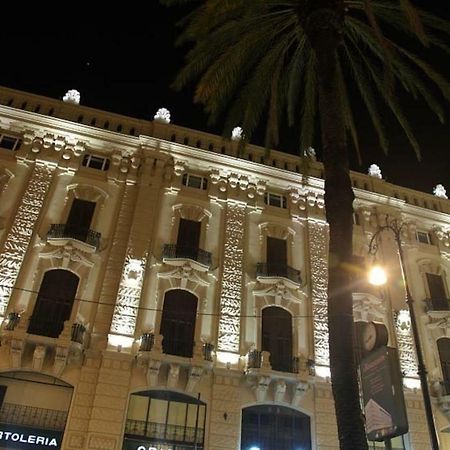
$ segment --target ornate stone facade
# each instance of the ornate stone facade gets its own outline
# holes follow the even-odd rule
[[[316,450],[338,450],[338,442],[329,368],[327,314],[328,226],[325,219],[323,168],[312,150],[308,150],[308,176],[301,176],[302,162],[297,156],[272,151],[269,165],[263,148],[179,127],[170,122],[163,111],[153,121],[137,120],[54,100],[0,88],[0,131],[14,142],[13,149],[0,148],[0,310],[3,320],[0,330],[0,386],[8,386],[0,419],[6,414],[13,426],[21,427],[13,410],[36,418],[52,414],[63,442],[57,447],[70,450],[134,450],[162,446],[164,435],[171,435],[171,442],[206,450],[246,450],[259,444],[248,440],[252,416],[273,422],[294,417],[302,423],[305,442]],[[368,244],[377,224],[377,217],[394,216],[409,224],[402,243],[407,249],[407,269],[430,385],[434,417],[442,448],[450,448],[449,434],[440,431],[450,429],[450,399],[444,352],[449,339],[450,205],[445,196],[426,194],[392,185],[377,176],[351,172],[355,193],[354,254],[359,263],[350,268],[360,278],[369,262]],[[403,450],[430,448],[409,322],[396,247],[388,238],[380,244],[377,261],[391,268],[387,286],[381,291],[359,282],[354,292],[354,319],[360,323],[373,321],[386,326],[389,346],[398,348],[409,422]],[[48,274],[66,274],[75,286],[59,285],[56,293],[44,283]],[[93,213],[83,227],[70,216],[75,201]],[[184,410],[171,416],[169,402]],[[14,107],[27,101],[29,111]],[[179,233],[182,222],[191,234]],[[107,123],[110,131],[91,125]],[[279,347],[273,347],[274,326]],[[34,425],[46,430],[45,420]],[[447,295],[435,299],[436,290]],[[40,115],[32,111],[40,103]],[[88,245],[93,235],[97,245]],[[284,440],[289,432],[276,436]]]

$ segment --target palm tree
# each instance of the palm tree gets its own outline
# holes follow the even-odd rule
[[[383,150],[387,152],[388,144],[380,114],[380,107],[389,107],[419,157],[419,146],[397,100],[396,94],[399,87],[424,100],[442,122],[443,110],[439,103],[450,100],[450,87],[446,80],[412,52],[397,43],[397,37],[418,38],[417,42],[449,51],[445,41],[450,30],[447,22],[415,8],[408,0],[389,1],[367,0],[197,0],[197,5],[182,23],[183,29],[180,42],[191,42],[185,65],[177,76],[175,87],[180,88],[197,79],[195,101],[203,104],[212,123],[226,112],[224,134],[228,135],[234,124],[241,123],[247,137],[251,136],[263,115],[267,114],[267,146],[277,143],[279,121],[287,116],[289,125],[300,127],[300,154],[312,144],[317,112],[321,133],[322,160],[324,165],[326,218],[329,224],[328,316],[331,380],[341,449],[367,449],[367,444],[359,399],[358,381],[353,349],[353,329],[352,298],[348,268],[352,261],[352,204],[354,197],[350,181],[347,136],[351,135],[353,147],[359,152],[357,130],[348,95],[357,93],[367,109]],[[161,0],[164,4],[189,3],[189,0]],[[426,85],[430,80],[434,86],[432,91]]]

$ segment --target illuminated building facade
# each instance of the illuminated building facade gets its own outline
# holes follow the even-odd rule
[[[310,148],[307,173],[299,157],[273,151],[268,159],[263,149],[249,144],[241,151],[242,130],[235,130],[230,140],[170,124],[170,113],[162,107],[151,121],[138,120],[81,106],[79,93],[70,91],[62,101],[0,88],[0,316],[2,321],[0,356],[0,448],[50,448],[102,450],[188,450],[256,450],[330,450],[339,448],[329,379],[326,304],[327,276],[327,226],[324,213],[322,167]],[[368,174],[351,173],[356,196],[354,221],[355,279],[361,279],[364,266],[369,266],[368,245],[377,225],[386,214],[405,221],[404,246],[428,372],[435,420],[443,448],[450,448],[446,430],[450,428],[450,321],[449,298],[450,268],[450,205],[442,185],[429,195],[384,182],[379,167],[371,166]],[[426,425],[397,254],[392,241],[385,237],[376,258],[389,267],[389,283],[382,289],[359,283],[354,298],[355,321],[385,324],[389,345],[399,350],[410,433],[393,441],[394,447],[415,450],[429,448]]]

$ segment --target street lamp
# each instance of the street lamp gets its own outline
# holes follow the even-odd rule
[[[413,299],[411,294],[405,269],[404,255],[401,243],[401,234],[405,224],[399,221],[395,218],[390,218],[386,214],[385,225],[379,225],[369,244],[369,254],[376,254],[380,237],[382,232],[389,231],[393,233],[395,241],[397,245],[400,261],[400,267],[404,283],[406,296],[406,301],[409,311],[411,326],[416,353],[418,366],[418,373],[420,381],[424,404],[427,423],[430,436],[432,450],[439,450],[439,446],[436,432],[434,422],[429,391],[427,379],[427,372],[424,363],[415,314],[414,315]]]

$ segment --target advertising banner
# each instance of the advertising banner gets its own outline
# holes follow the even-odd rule
[[[396,349],[384,346],[370,353],[361,362],[361,374],[367,437],[369,441],[380,441],[407,433],[408,428],[401,373]]]

